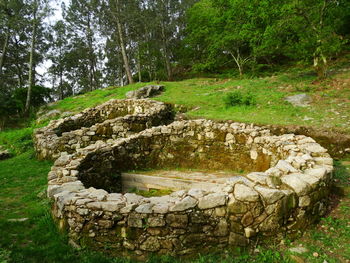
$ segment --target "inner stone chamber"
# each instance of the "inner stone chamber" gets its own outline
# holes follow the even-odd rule
[[[128,139],[127,143],[123,142],[102,148],[87,155],[79,167],[79,179],[84,183],[85,187],[103,188],[109,192],[127,192],[131,187],[143,190],[154,189],[187,190],[191,188],[210,189],[232,177],[241,176],[250,172],[262,172],[275,165],[280,155],[273,147],[267,151],[251,143],[247,143],[249,136],[244,134],[233,135],[228,132],[217,129],[210,132],[203,132],[203,127],[186,127],[180,132],[166,132],[147,131],[136,137]]]

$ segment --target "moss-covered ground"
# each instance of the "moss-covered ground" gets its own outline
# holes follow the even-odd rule
[[[295,71],[262,78],[236,80],[232,79],[194,79],[177,82],[165,82],[166,91],[156,99],[182,105],[191,110],[187,113],[191,117],[203,117],[215,119],[231,119],[239,121],[269,124],[298,124],[340,130],[346,134],[350,134],[350,70],[334,71],[331,80],[318,82],[312,74]],[[46,177],[52,163],[39,161],[35,159],[31,138],[33,127],[0,132],[0,144],[11,150],[14,156],[11,160],[0,161],[0,262],[115,262],[132,262],[132,260],[121,258],[109,258],[105,255],[86,249],[76,250],[67,244],[67,237],[56,229],[49,212],[50,205],[43,195],[46,185]],[[219,253],[204,255],[199,254],[194,259],[178,259],[166,256],[154,256],[147,262],[204,262],[329,262],[350,262],[350,159],[348,157],[336,162],[335,186],[331,200],[332,208],[329,214],[316,225],[294,240],[287,237],[280,243],[258,246],[252,251],[223,251]],[[142,83],[120,88],[109,88],[66,99],[50,106],[65,111],[77,112],[85,108],[97,105],[112,98],[124,98],[125,92],[146,85]],[[231,90],[251,91],[256,98],[257,104],[253,106],[239,106],[226,108],[223,99]],[[294,107],[283,100],[285,96],[299,93],[307,93],[314,99],[310,107],[300,108]],[[306,252],[298,254],[289,251],[290,247],[306,247]]]

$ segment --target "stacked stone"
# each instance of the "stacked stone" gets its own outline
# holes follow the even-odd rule
[[[170,123],[173,119],[171,106],[161,102],[146,100],[111,100],[97,107],[88,109],[76,115],[62,119],[51,121],[48,126],[35,131],[34,140],[37,155],[39,159],[49,159],[54,160],[58,158],[61,152],[73,153],[78,149],[86,147],[100,140],[116,139],[129,136],[151,127]]]
[[[57,159],[49,175],[48,196],[54,200],[53,212],[62,227],[66,227],[72,240],[77,243],[88,240],[90,245],[101,248],[108,246],[115,251],[132,251],[138,255],[144,255],[150,252],[184,255],[208,248],[246,245],[257,237],[274,236],[303,229],[324,213],[333,167],[333,162],[326,150],[309,137],[290,134],[279,136],[272,136],[268,130],[250,125],[229,122],[221,123],[206,120],[176,121],[170,125],[151,128],[126,138],[104,142],[100,141],[73,154],[62,153],[61,157]],[[226,183],[208,191],[197,189],[175,192],[167,196],[147,198],[129,193],[109,193],[104,190],[86,186],[86,180],[95,176],[109,176],[111,170],[121,172],[131,169],[164,167],[170,167],[181,163],[188,164],[194,168],[209,164],[218,169],[242,167],[251,172],[244,176],[234,176],[228,179]],[[219,159],[227,154],[223,161]]]

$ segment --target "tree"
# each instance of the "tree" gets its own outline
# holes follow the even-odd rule
[[[99,37],[97,28],[98,20],[97,12],[98,1],[92,0],[87,1],[79,0],[72,0],[68,7],[63,6],[63,16],[67,25],[66,27],[68,43],[66,53],[66,57],[70,70],[74,70],[75,76],[71,75],[71,80],[74,82],[73,78],[78,78],[77,82],[78,82],[80,86],[79,89],[85,91],[91,91],[101,87],[100,78],[101,80],[101,74],[98,62],[101,58],[101,53],[100,48],[96,39]],[[71,59],[76,59],[74,60],[68,61]]]
[[[195,54],[199,54],[200,59],[197,63],[200,69],[218,68],[222,65],[230,65],[228,59],[230,55],[238,68],[240,75],[243,75],[243,66],[249,62],[265,63],[270,64],[287,60],[302,61],[312,61],[319,76],[324,78],[329,58],[340,51],[344,42],[338,33],[344,26],[343,22],[349,9],[349,1],[323,0],[290,1],[264,0],[254,0],[250,1],[238,0],[202,0],[190,9],[187,40]]]
[[[58,99],[62,100],[67,96],[72,95],[72,91],[66,77],[67,67],[69,63],[67,60],[67,52],[69,49],[67,42],[68,37],[66,25],[63,20],[59,20],[53,25],[52,30],[53,31],[50,40],[51,44],[50,51],[48,57],[52,63],[48,71],[51,76],[52,89],[58,94]]]
[[[20,76],[18,73],[18,83],[23,83],[22,78],[25,73],[23,66],[24,62],[22,58],[25,54],[25,48],[27,44],[27,38],[25,34],[27,27],[27,21],[26,17],[27,11],[22,0],[4,0],[0,2],[0,44],[1,48],[0,61],[0,87],[7,89],[13,89],[16,84],[16,75],[20,69],[21,72]]]
[[[129,60],[126,49],[125,34],[126,30],[125,29],[125,24],[127,24],[126,19],[126,13],[130,4],[130,1],[116,0],[109,0],[108,4],[109,10],[108,15],[112,24],[115,29],[113,31],[118,37],[118,41],[124,65],[124,67],[128,80],[129,84],[131,84],[135,81],[133,81],[132,73]]]
[[[31,0],[28,4],[29,6],[31,22],[31,39],[29,59],[29,73],[27,96],[24,112],[25,116],[29,114],[31,103],[31,97],[32,89],[35,84],[35,56],[38,34],[38,29],[42,24],[45,17],[50,14],[49,0]]]
[[[349,11],[349,2],[340,0],[308,0],[302,1],[298,0],[293,3],[291,10],[295,15],[292,22],[295,26],[295,30],[299,39],[297,47],[302,49],[304,52],[304,58],[312,57],[314,67],[320,79],[323,78],[327,75],[328,62],[331,57],[341,50],[341,48],[344,42],[341,36],[336,33],[342,25],[342,22],[347,15],[346,11]]]

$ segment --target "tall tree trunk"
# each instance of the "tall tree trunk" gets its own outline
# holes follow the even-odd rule
[[[163,53],[165,61],[167,73],[168,80],[172,80],[172,70],[169,56],[168,51],[167,38],[165,32],[165,26],[163,22],[161,24],[162,37]]]
[[[141,58],[140,49],[138,45],[137,57],[138,73],[139,82],[142,82],[141,65]]]
[[[10,31],[8,30],[7,30],[5,38],[5,40],[2,51],[2,55],[0,59],[0,76],[2,75],[3,67],[7,51],[9,40],[10,35]]]
[[[122,87],[124,86],[124,82],[123,77],[124,79],[123,64],[121,63],[119,63],[119,76],[120,86]]]
[[[17,70],[18,82],[19,88],[22,88],[23,86],[23,75],[21,66],[17,63],[15,65]]]
[[[60,96],[60,100],[63,100],[64,96],[63,85],[63,74],[61,69],[60,68],[59,77],[59,82]]]
[[[36,41],[37,25],[36,17],[37,13],[37,2],[35,2],[34,10],[33,15],[33,23],[31,43],[30,53],[29,70],[29,76],[27,96],[24,114],[28,117],[30,109],[31,103],[31,98],[32,88],[34,85],[34,76],[35,72],[34,59],[35,45]]]
[[[87,37],[89,53],[89,88],[91,92],[94,88],[94,78],[93,73],[94,75],[93,62],[93,54],[92,39],[92,35],[90,23],[90,14],[89,14],[87,19]]]
[[[19,88],[22,88],[23,86],[23,72],[22,65],[20,63],[20,57],[18,53],[18,51],[20,48],[18,41],[16,37],[14,37],[14,43],[16,47],[15,49],[15,53],[14,53],[16,61],[15,64],[16,70],[17,68],[18,84]]]
[[[117,24],[118,34],[119,38],[120,46],[122,54],[125,70],[128,78],[129,84],[133,84],[134,82],[133,80],[131,71],[128,58],[127,55],[124,41],[122,27],[121,23],[118,17],[117,18],[116,20]]]

